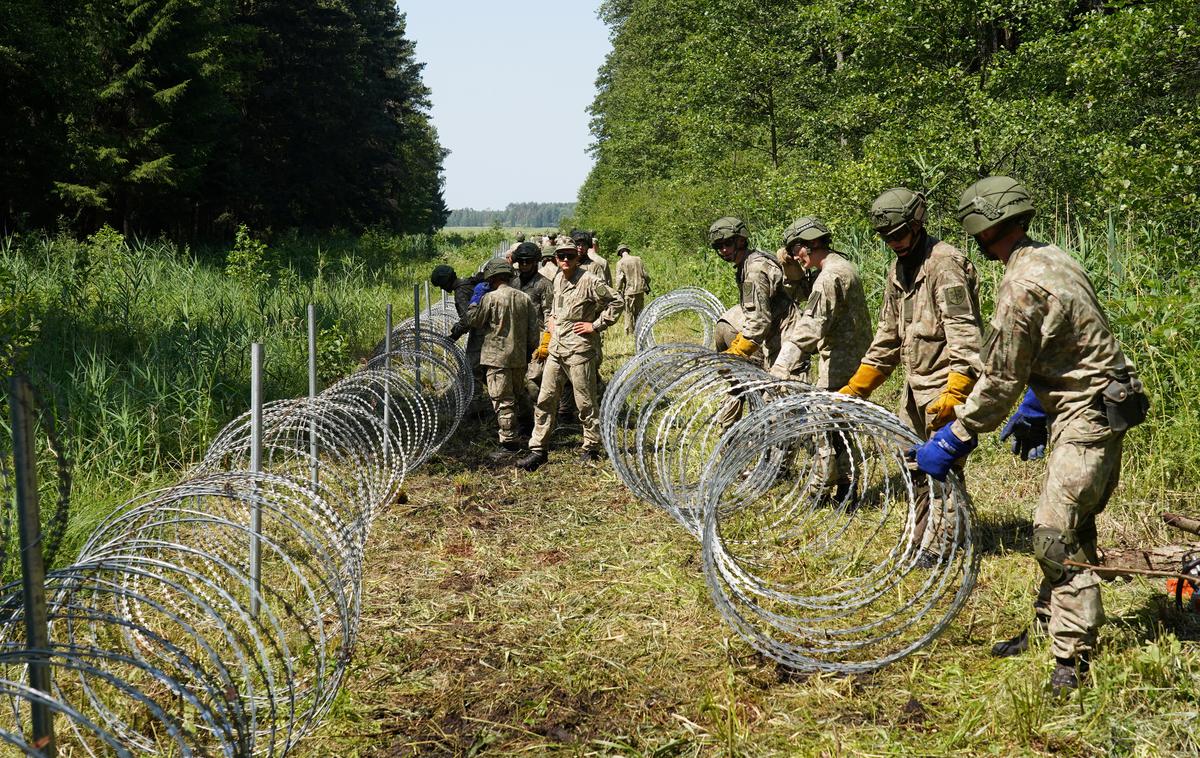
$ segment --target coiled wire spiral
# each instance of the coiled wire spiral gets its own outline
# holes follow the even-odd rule
[[[921,648],[938,636],[960,611],[974,585],[978,567],[971,505],[957,474],[940,483],[914,471],[904,454],[921,440],[892,414],[871,403],[815,389],[801,382],[778,380],[755,365],[696,345],[668,344],[638,352],[611,380],[600,408],[602,439],[619,477],[640,498],[663,508],[702,543],[704,573],[713,601],[726,621],[759,652],[794,670],[854,673],[876,670]],[[917,567],[923,549],[932,562],[930,569]]]
[[[651,301],[639,316],[635,326],[634,336],[636,349],[639,353],[658,344],[654,330],[669,319],[685,314],[693,314],[698,318],[699,329],[702,334],[701,343],[711,348],[714,344],[714,324],[721,316],[725,309],[722,303],[715,295],[700,287],[683,287],[664,294]],[[673,341],[680,341],[676,337]]]
[[[373,518],[398,495],[406,474],[432,456],[454,433],[473,391],[465,354],[451,341],[424,327],[397,331],[392,349],[314,397],[280,401],[263,406],[261,471],[251,471],[250,415],[239,417],[218,434],[200,465],[180,484],[134,498],[105,519],[90,536],[74,564],[47,576],[50,650],[25,650],[20,589],[9,586],[0,636],[0,741],[35,756],[42,753],[24,736],[31,703],[45,703],[55,714],[57,740],[86,755],[284,755],[322,718],[337,692],[354,649],[358,629],[364,552]],[[23,685],[30,660],[42,660],[53,670],[53,692],[47,695]],[[248,558],[252,539],[259,545],[262,578],[256,587]],[[253,510],[261,514],[257,532],[251,527]]]

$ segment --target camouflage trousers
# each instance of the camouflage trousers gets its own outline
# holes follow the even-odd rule
[[[516,441],[518,397],[516,389],[523,388],[522,381],[525,372],[523,368],[492,367],[488,366],[486,370],[487,391],[497,418],[500,443]]]
[[[1124,434],[1111,432],[1096,411],[1093,418],[1086,417],[1074,419],[1053,430],[1045,480],[1034,518],[1034,528],[1054,528],[1062,531],[1068,541],[1079,545],[1088,563],[1097,563],[1096,516],[1104,510],[1119,480]],[[1053,655],[1066,658],[1091,651],[1095,645],[1098,631],[1104,620],[1098,576],[1091,570],[1071,570],[1065,580],[1055,584],[1043,578],[1041,595],[1049,594],[1049,632]]]
[[[932,499],[927,476],[917,471],[913,476],[915,495],[915,522],[913,543],[935,553],[941,553],[942,547],[961,540],[963,535],[957,533],[955,504],[942,498]],[[923,439],[929,439],[932,435],[929,424],[929,417],[925,411],[929,404],[918,401],[911,388],[906,384],[898,414],[901,420]],[[965,481],[964,474],[966,458],[959,458],[952,465],[953,470]]]
[[[638,293],[625,296],[625,309],[624,313],[626,334],[630,335],[634,334],[637,319],[644,307],[644,293]]]
[[[544,365],[541,387],[534,413],[535,427],[529,443],[529,450],[546,452],[547,441],[556,424],[560,397],[565,383],[569,378],[583,431],[583,449],[599,449],[601,443],[598,418],[596,377],[597,367],[595,361],[590,358],[575,356],[560,358],[550,355]]]

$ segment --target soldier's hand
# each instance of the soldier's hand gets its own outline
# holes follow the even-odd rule
[[[573,330],[575,334],[586,336],[595,332],[595,326],[590,322],[582,321],[574,323]]]
[[[1048,439],[1048,419],[1046,413],[1030,388],[1026,393],[1021,403],[1003,428],[1000,437],[1001,441],[1011,439],[1011,452],[1023,460],[1035,460],[1043,457]]]

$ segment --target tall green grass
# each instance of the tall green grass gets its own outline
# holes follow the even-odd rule
[[[268,399],[295,397],[307,392],[306,304],[316,303],[319,335],[318,373],[323,385],[344,376],[383,335],[385,305],[393,302],[397,320],[412,312],[412,284],[426,279],[431,268],[459,249],[440,237],[395,236],[372,230],[361,236],[286,237],[261,243],[248,234],[233,247],[193,249],[166,241],[128,240],[109,228],[81,241],[64,234],[40,234],[0,239],[0,375],[25,370],[61,413],[66,452],[74,463],[75,493],[72,504],[71,535],[58,558],[69,559],[80,537],[126,497],[155,484],[171,482],[200,457],[215,433],[249,406],[249,345],[261,340],[265,347],[265,394]],[[480,258],[482,249],[502,242],[486,236],[462,247]],[[0,401],[5,425],[9,416],[5,401]],[[52,479],[52,470],[44,465],[43,478]],[[5,428],[0,449],[10,444]]]

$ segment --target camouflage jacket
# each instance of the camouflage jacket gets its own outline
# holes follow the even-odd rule
[[[750,250],[736,270],[736,279],[739,289],[739,302],[742,312],[741,334],[745,338],[761,345],[769,338],[779,333],[784,323],[792,314],[794,302],[785,290],[782,266],[774,256],[759,250]]]
[[[965,403],[957,409],[956,433],[980,434],[998,427],[1027,386],[1031,387],[1047,413],[1054,418],[1055,431],[1069,428],[1080,432],[1065,439],[1108,434],[1102,423],[1101,394],[1112,379],[1134,377],[1134,370],[1118,344],[1085,271],[1075,259],[1056,246],[1025,238],[1017,244],[1010,257],[996,296],[996,306],[982,351],[982,375]]]
[[[644,264],[641,258],[626,252],[618,261],[616,268],[615,289],[625,296],[644,294],[650,291],[650,277],[646,271]]]
[[[526,294],[511,286],[502,286],[489,292],[476,304],[469,306],[466,319],[473,329],[478,329],[482,335],[480,365],[501,368],[522,368],[526,366],[533,351],[537,348],[540,337],[537,308]]]
[[[574,277],[568,280],[564,272],[560,271],[553,283],[553,305],[552,314],[554,321],[552,340],[549,347],[550,355],[575,362],[593,359],[597,354],[601,338],[601,332],[613,324],[619,317],[624,307],[624,299],[601,280],[580,267],[576,271]],[[580,335],[573,332],[574,323],[590,321],[596,330],[588,335]]]
[[[609,269],[608,261],[597,253],[592,251],[587,254],[587,258],[579,263],[580,268],[591,273],[601,280],[608,286],[612,287],[612,275]]]
[[[473,294],[474,287],[479,283],[484,281],[481,274],[477,273],[469,277],[457,279],[453,287],[453,292],[455,307],[460,319],[451,327],[451,337],[456,340],[472,329],[467,322],[466,316],[470,300]]]
[[[807,269],[799,262],[790,257],[784,248],[780,248],[775,254],[781,265],[784,279],[784,289],[792,298],[795,303],[799,304],[804,302],[809,298],[817,272]]]
[[[528,296],[533,301],[538,314],[538,327],[539,331],[543,329],[546,322],[550,315],[553,304],[553,289],[552,280],[534,271],[527,282],[522,280],[519,273],[511,280],[514,285]]]
[[[951,371],[976,378],[979,374],[980,324],[978,297],[978,277],[975,267],[959,250],[927,234],[923,251],[914,250],[911,255],[924,254],[923,260],[908,283],[898,260],[892,262],[886,282],[880,319],[874,339],[862,361],[889,374],[898,364],[905,366],[907,383],[918,403],[927,404],[940,395]]]
[[[835,390],[843,386],[854,373],[871,342],[871,323],[864,292],[857,266],[836,252],[829,252],[814,282],[808,301],[785,327],[781,338],[792,344],[803,354],[819,354],[818,388]]]

